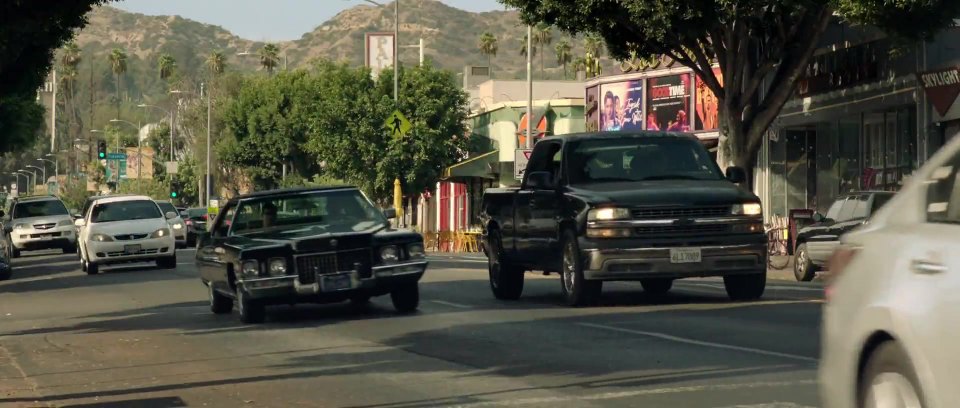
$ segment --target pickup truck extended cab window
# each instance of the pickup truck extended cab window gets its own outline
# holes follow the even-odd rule
[[[677,138],[665,138],[652,137],[643,139],[637,138],[584,140],[571,142],[568,164],[569,184],[585,184],[589,183],[678,179],[683,180],[719,180],[724,178],[719,169],[702,146],[693,140]]]

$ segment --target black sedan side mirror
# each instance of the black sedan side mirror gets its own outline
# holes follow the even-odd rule
[[[726,169],[726,178],[731,182],[735,184],[739,184],[746,181],[746,172],[743,168],[735,166],[731,166]]]
[[[552,190],[556,188],[553,182],[553,177],[551,172],[541,171],[532,172],[527,175],[526,186],[527,189],[536,190]]]
[[[395,219],[397,216],[397,212],[395,208],[388,208],[383,211],[383,215],[388,219]]]

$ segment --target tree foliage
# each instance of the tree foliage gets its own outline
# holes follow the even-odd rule
[[[265,44],[260,50],[258,55],[259,57],[260,64],[268,74],[273,74],[279,64],[279,48],[274,44]]]
[[[552,24],[572,34],[584,33],[602,37],[611,56],[618,59],[665,55],[692,69],[716,95],[720,102],[721,160],[744,166],[752,166],[764,134],[793,92],[796,84],[832,18],[837,16],[853,23],[873,24],[890,33],[911,38],[926,38],[951,23],[960,12],[960,2],[949,0],[649,0],[623,1],[594,0],[500,0],[505,4],[519,8],[524,22],[534,24]],[[713,63],[719,64],[723,80],[713,74]]]
[[[488,61],[488,67],[492,66],[491,65],[492,57],[495,57],[498,51],[498,41],[497,37],[493,34],[488,32],[484,32],[479,39],[478,48],[482,55],[486,56]]]

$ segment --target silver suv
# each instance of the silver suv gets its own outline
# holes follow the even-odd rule
[[[21,251],[28,250],[62,249],[64,253],[71,253],[76,252],[77,238],[73,218],[62,201],[55,196],[18,198],[14,200],[9,209],[8,219],[4,222],[4,232],[8,239],[11,257],[15,258],[19,257]]]

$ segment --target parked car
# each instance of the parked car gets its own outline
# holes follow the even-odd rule
[[[954,139],[911,176],[902,190],[877,212],[869,222],[842,236],[838,247],[828,265],[826,300],[822,315],[821,355],[819,373],[822,406],[826,408],[855,407],[960,407],[960,390],[955,369],[960,366],[960,295],[960,149],[960,139]]]
[[[202,281],[208,287],[211,311],[218,314],[231,313],[234,302],[238,303],[240,321],[257,324],[265,319],[265,307],[272,304],[323,303],[347,301],[366,303],[370,297],[389,294],[396,309],[401,312],[413,312],[419,305],[419,281],[427,267],[422,236],[414,232],[391,229],[388,219],[396,216],[392,209],[382,213],[355,187],[329,187],[265,191],[233,198],[222,207],[210,232],[200,232],[196,258]]]
[[[10,254],[13,259],[20,256],[21,251],[28,250],[60,249],[65,253],[76,252],[77,239],[73,225],[73,219],[60,199],[52,196],[15,197],[10,206],[10,213],[6,218],[4,225],[4,232],[10,245]]]
[[[175,208],[173,204],[168,201],[156,201],[161,210],[164,214],[173,212],[176,216],[167,220],[173,232],[176,244],[176,248],[187,248],[187,229],[184,221],[181,217],[179,211]]]
[[[649,293],[660,294],[669,291],[675,279],[721,275],[730,298],[738,300],[758,299],[765,292],[767,253],[760,201],[753,193],[736,185],[746,178],[741,168],[729,167],[725,176],[695,136],[676,133],[653,132],[581,134],[544,138],[535,145],[519,188],[485,190],[481,210],[491,289],[497,299],[518,299],[522,294],[525,270],[560,272],[564,302],[573,306],[591,305],[600,297],[603,281],[638,280]]]
[[[7,238],[6,234],[0,234],[0,281],[11,279],[13,269],[10,262],[11,258],[11,246]],[[0,227],[2,227],[5,218],[5,211],[0,209]]]
[[[862,191],[849,193],[840,197],[832,203],[825,216],[818,213],[814,214],[814,224],[804,227],[797,232],[796,245],[794,252],[794,270],[795,278],[799,281],[810,281],[815,277],[817,272],[824,267],[829,257],[838,244],[842,235],[867,222],[873,214],[894,196],[894,192],[880,191]]]
[[[201,233],[207,231],[208,208],[190,208],[186,210],[186,214],[183,218],[185,222],[187,234],[187,247],[195,247],[197,243],[197,236]]]
[[[162,213],[157,203],[147,196],[134,196],[107,197],[95,200],[85,217],[76,221],[76,225],[81,227],[82,233],[79,240],[81,253],[81,269],[89,275],[98,274],[100,266],[112,264],[155,261],[158,267],[172,269],[176,267],[175,241],[167,220],[174,218],[176,214],[172,212]]]

